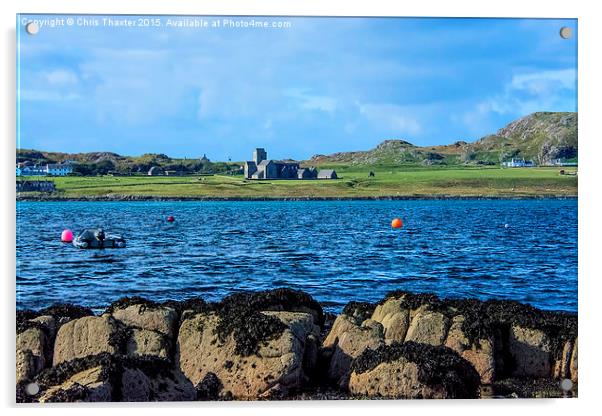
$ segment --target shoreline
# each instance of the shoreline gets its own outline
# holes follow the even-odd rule
[[[351,196],[329,197],[257,197],[199,197],[195,196],[189,197],[153,196],[135,195],[112,195],[71,197],[49,196],[28,196],[16,195],[16,202],[106,202],[163,201],[190,201],[213,202],[259,202],[264,201],[268,202],[289,201],[399,201],[422,200],[541,200],[545,199],[566,200],[577,200],[579,195],[565,195],[547,194],[514,196],[510,195],[443,195],[406,195],[384,196]]]
[[[97,313],[86,307],[64,304],[38,310],[17,311],[17,402],[267,400],[378,399],[529,397],[577,397],[577,313],[547,311],[514,301],[481,301],[474,299],[442,299],[433,294],[393,291],[376,303],[350,301],[337,315],[328,312],[308,293],[287,288],[233,293],[216,302],[207,302],[197,297],[179,301],[154,302],[140,297],[123,297]],[[34,381],[40,388],[37,394],[28,395],[26,386]]]

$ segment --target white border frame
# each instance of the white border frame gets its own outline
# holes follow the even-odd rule
[[[381,0],[360,1],[344,0],[340,1],[212,0],[100,0],[95,3],[65,0],[46,1],[42,0],[8,1],[0,2],[3,43],[1,97],[3,142],[2,163],[2,233],[0,252],[3,258],[2,288],[4,335],[0,344],[3,352],[1,393],[3,406],[10,408],[10,413],[29,414],[36,410],[48,414],[105,414],[109,408],[118,413],[143,412],[147,414],[163,414],[169,412],[236,414],[245,411],[261,414],[302,414],[318,412],[331,413],[338,411],[354,414],[365,413],[372,409],[378,412],[411,412],[464,415],[471,411],[505,415],[519,411],[565,415],[586,412],[596,405],[601,368],[598,350],[601,345],[599,299],[601,274],[599,267],[601,226],[598,217],[600,210],[599,156],[602,152],[599,115],[602,92],[600,77],[602,73],[600,47],[598,40],[602,39],[602,16],[592,1],[566,1],[550,0],[539,2],[519,0],[506,0],[495,2],[469,0],[404,2],[389,3]],[[15,357],[14,353],[15,279],[15,193],[13,168],[15,143],[15,22],[17,13],[175,14],[218,15],[299,15],[374,16],[484,17],[520,17],[579,18],[579,134],[580,138],[579,195],[579,254],[580,378],[578,399],[478,401],[392,401],[201,403],[186,404],[162,403],[140,404],[105,404],[93,406],[81,404],[49,406],[15,406],[14,401]]]

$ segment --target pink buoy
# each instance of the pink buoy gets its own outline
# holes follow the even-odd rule
[[[62,242],[71,243],[73,240],[73,233],[71,230],[67,229],[64,229],[61,235],[61,240]]]
[[[167,221],[170,222],[174,222],[175,220],[174,216],[171,216],[171,215],[167,217]]]

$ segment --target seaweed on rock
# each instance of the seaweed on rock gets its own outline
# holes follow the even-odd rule
[[[27,396],[24,392],[24,385],[17,386],[17,401],[26,402],[36,401],[42,393],[50,387],[60,385],[76,374],[95,367],[101,367],[100,380],[111,384],[112,392],[112,401],[122,401],[122,377],[125,369],[136,369],[140,370],[151,379],[159,377],[173,379],[173,370],[172,365],[168,360],[154,356],[142,356],[132,357],[104,352],[100,354],[83,357],[60,363],[53,367],[44,370],[34,378],[41,390],[36,396]],[[85,395],[86,389],[73,388],[60,393],[63,397],[53,396],[52,401],[74,401],[78,396]]]
[[[242,292],[227,297],[220,303],[231,302],[233,301],[238,303],[247,302],[250,308],[257,310],[271,311],[308,312],[315,316],[315,323],[321,327],[324,323],[324,314],[321,305],[310,295],[302,291],[286,288],[275,289],[257,292]]]
[[[243,357],[258,353],[261,343],[278,338],[287,327],[276,317],[263,314],[260,311],[283,311],[312,313],[320,326],[324,325],[324,314],[319,303],[306,293],[286,288],[282,288],[260,292],[243,292],[234,294],[225,298],[220,302],[211,306],[220,319],[216,331],[218,336],[223,343],[231,333],[236,343],[235,352]]]
[[[127,354],[127,346],[128,342],[132,336],[132,328],[112,318],[110,318],[113,326],[113,330],[109,337],[108,344],[114,348],[117,353],[122,354]]]
[[[214,401],[219,399],[219,395],[223,388],[223,384],[216,374],[212,372],[208,372],[201,381],[195,387],[197,395],[197,400],[202,401]]]
[[[479,345],[479,340],[494,336],[496,330],[507,331],[512,325],[541,330],[550,337],[552,354],[555,359],[559,359],[565,342],[577,337],[577,314],[566,312],[540,310],[530,305],[508,300],[492,300],[482,301],[473,298],[465,299],[441,299],[434,294],[426,293],[415,294],[403,291],[394,291],[389,293],[377,304],[382,304],[391,299],[402,299],[400,308],[413,310],[426,305],[430,310],[442,313],[450,319],[460,314],[465,317],[462,328],[468,340],[473,344]]]
[[[162,305],[158,303],[138,296],[134,296],[132,297],[123,297],[113,302],[106,308],[105,313],[112,313],[119,309],[124,309],[130,306],[137,305],[141,306],[140,310],[141,314],[145,309],[153,309],[157,308]]]
[[[94,315],[91,309],[76,305],[64,303],[66,304],[55,304],[49,307],[41,309],[37,311],[29,310],[18,310],[16,313],[16,333],[19,334],[32,327],[36,327],[46,331],[48,330],[45,325],[31,321],[31,320],[41,316],[52,316],[56,321],[58,327],[62,323],[73,319],[77,319],[82,317]]]
[[[77,305],[66,303],[61,304],[55,304],[49,307],[42,309],[38,311],[38,316],[50,315],[57,319],[65,318],[70,320],[84,317],[94,315],[93,311],[89,308]]]
[[[280,336],[287,327],[276,317],[263,314],[258,310],[252,307],[246,296],[239,296],[235,295],[225,299],[220,304],[216,305],[216,312],[219,317],[219,321],[216,330],[219,339],[223,342],[232,334],[236,344],[235,352],[242,356],[249,356],[257,353],[261,343],[274,339]]]
[[[418,371],[418,380],[428,386],[443,386],[452,398],[474,398],[479,396],[480,377],[472,365],[453,350],[444,346],[435,346],[409,341],[404,343],[396,342],[389,345],[384,345],[374,350],[370,349],[365,350],[360,356],[353,361],[351,371],[360,374],[372,370],[382,363],[389,363],[402,358],[417,365]]]
[[[59,385],[63,383],[74,375],[88,369],[100,366],[109,366],[111,362],[116,358],[111,354],[106,352],[100,354],[78,358],[68,361],[62,362],[55,366],[44,370],[34,378],[38,384],[41,391],[46,389],[52,386]],[[103,380],[107,380],[108,376],[107,373],[101,373]]]
[[[528,379],[509,378],[496,381],[492,384],[492,396],[497,397],[532,398],[552,398],[573,397],[577,397],[577,386],[573,385],[572,389],[568,391],[564,391],[560,386],[560,381],[551,379]]]
[[[359,325],[360,324],[367,319],[371,318],[375,308],[374,304],[366,302],[351,301],[343,309],[342,313],[350,317],[355,318]]]
[[[403,298],[401,305],[402,308],[409,309],[413,310],[418,308],[423,305],[434,305],[440,302],[440,300],[436,295],[429,293],[415,293],[399,290],[388,292],[386,296],[382,300],[377,303],[377,305],[382,305],[387,301],[391,299],[396,299]]]
[[[188,299],[180,301],[169,300],[163,303],[162,306],[170,307],[174,309],[179,314],[180,318],[180,323],[189,316],[200,313],[205,313],[210,311],[213,309],[212,304],[208,303],[199,297],[193,297]]]
[[[29,320],[35,318],[35,316],[32,318],[26,318],[23,316],[19,316],[19,313],[17,313],[16,324],[16,334],[18,335],[22,333],[31,328],[37,328],[43,331],[47,336],[49,333],[47,326],[41,323]]]
[[[89,389],[82,385],[76,383],[68,389],[61,389],[56,391],[52,395],[46,402],[51,403],[71,403],[85,400],[89,394]]]

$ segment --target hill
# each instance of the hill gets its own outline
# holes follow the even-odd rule
[[[539,164],[545,164],[555,159],[577,160],[578,150],[577,113],[555,112],[537,112],[515,121],[503,128],[474,142],[457,141],[449,145],[418,147],[405,140],[393,139],[384,141],[373,149],[368,151],[344,152],[327,155],[315,155],[305,163],[319,165],[341,164],[356,165],[376,165],[391,166],[407,164],[440,165],[492,165],[513,158],[523,158],[534,161]]]
[[[27,149],[16,149],[16,163],[44,164],[64,162],[68,160],[78,162],[74,169],[75,172],[84,175],[106,174],[110,172],[122,174],[146,174],[151,167],[158,166],[165,170],[187,173],[209,174],[216,173],[240,173],[240,164],[220,162],[211,162],[205,157],[198,159],[182,159],[172,158],[164,154],[147,153],[140,156],[124,156],[110,152],[67,153],[42,151]]]
[[[577,113],[538,112],[519,119],[498,130],[495,134],[488,135],[474,142],[458,141],[448,145],[430,146],[419,147],[405,140],[395,139],[383,141],[373,149],[365,151],[343,152],[326,155],[316,155],[301,164],[312,166],[398,166],[443,165],[452,166],[497,165],[501,161],[517,158],[532,160],[539,164],[546,164],[555,159],[577,160],[578,150]],[[205,158],[197,159],[176,159],[163,154],[150,153],[139,156],[124,156],[110,152],[69,153],[49,152],[26,149],[18,149],[16,154],[17,162],[26,162],[36,164],[56,163],[72,160],[79,163],[75,171],[83,175],[105,174],[109,172],[124,174],[144,174],[153,166],[158,166],[166,170],[176,171],[184,173],[224,173],[231,174],[240,173],[240,163],[212,162]]]
[[[556,159],[576,159],[578,155],[578,118],[577,113],[545,113],[539,112],[515,121],[500,130],[494,135],[484,137],[473,144],[475,150],[483,152],[496,152],[505,158],[516,157],[522,157],[535,160],[537,163],[544,164]]]

